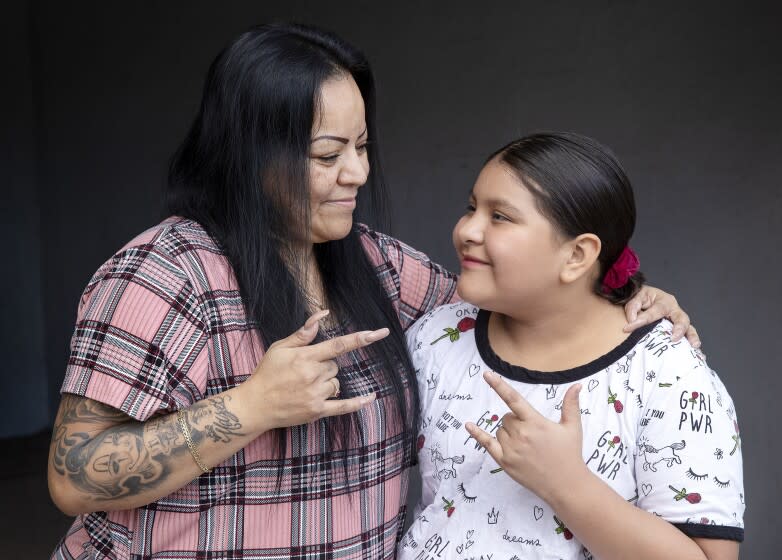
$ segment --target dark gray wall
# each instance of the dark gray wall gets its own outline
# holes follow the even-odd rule
[[[0,104],[3,108],[0,130],[0,170],[2,197],[0,207],[0,237],[12,242],[6,246],[0,284],[2,299],[2,320],[0,324],[0,337],[4,366],[1,380],[7,399],[2,408],[6,412],[0,425],[0,438],[37,432],[48,427],[50,423],[47,402],[48,379],[44,356],[45,347],[41,281],[41,206],[37,186],[36,145],[34,132],[36,125],[28,9],[24,3],[16,2],[5,6],[0,21],[0,50],[2,57]]]
[[[464,207],[466,194],[485,155],[509,139],[535,129],[569,129],[592,135],[614,148],[634,181],[641,216],[634,243],[650,281],[675,293],[696,322],[712,367],[719,372],[734,396],[742,426],[748,511],[744,558],[766,558],[780,549],[774,507],[782,498],[777,475],[782,454],[771,433],[782,382],[771,350],[782,331],[781,267],[782,199],[777,179],[782,175],[782,43],[773,12],[734,3],[629,3],[485,2],[461,9],[455,2],[402,3],[244,2],[218,7],[217,3],[146,3],[120,8],[114,3],[36,3],[31,9],[28,35],[24,9],[14,18],[23,28],[12,32],[19,89],[13,93],[14,158],[9,156],[13,212],[3,211],[3,229],[17,239],[10,267],[26,275],[4,273],[3,351],[16,359],[3,373],[4,387],[16,387],[10,416],[41,418],[41,376],[49,376],[50,411],[55,408],[78,297],[93,271],[122,244],[158,219],[165,164],[195,112],[206,67],[222,45],[251,24],[277,18],[307,21],[330,28],[364,48],[374,66],[380,91],[380,121],[385,165],[396,205],[395,234],[451,267],[450,227]]]

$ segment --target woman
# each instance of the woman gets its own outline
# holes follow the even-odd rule
[[[362,54],[333,35],[303,26],[269,25],[244,33],[218,56],[208,71],[201,107],[190,132],[171,163],[168,219],[134,239],[99,269],[82,296],[50,454],[49,485],[55,504],[77,518],[53,558],[197,558],[209,553],[218,558],[372,558],[391,557],[403,523],[408,470],[413,462],[418,400],[403,333],[413,321],[436,306],[455,299],[455,276],[395,239],[352,222],[356,203],[373,221],[387,207],[377,154],[372,73]],[[689,321],[671,297],[649,288],[627,308],[632,320],[644,303],[656,302],[632,327],[667,314],[685,331]]]

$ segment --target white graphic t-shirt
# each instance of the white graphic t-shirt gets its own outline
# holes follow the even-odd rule
[[[420,391],[422,430],[418,438],[418,455],[422,480],[422,498],[415,511],[413,523],[397,548],[401,560],[458,559],[500,560],[540,558],[584,560],[592,557],[545,502],[509,477],[463,427],[469,420],[493,434],[508,408],[480,375],[488,369],[502,375],[540,414],[559,422],[562,399],[569,386],[577,382],[583,385],[580,397],[583,431],[583,458],[588,467],[628,501],[673,523],[688,536],[743,540],[744,502],[740,437],[734,405],[722,382],[686,340],[671,343],[671,323],[664,320],[634,332],[617,348],[587,365],[561,372],[537,372],[506,363],[492,351],[487,337],[488,313],[464,302],[432,310],[409,329],[407,336]],[[601,504],[594,504],[594,515],[600,515]]]

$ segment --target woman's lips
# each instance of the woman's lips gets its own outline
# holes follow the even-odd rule
[[[356,205],[356,198],[349,198],[345,199],[332,200],[326,201],[327,204],[331,204],[342,208],[351,209],[355,209]]]

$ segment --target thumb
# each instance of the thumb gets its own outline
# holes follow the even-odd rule
[[[578,423],[579,430],[581,427],[581,417],[579,400],[579,396],[582,386],[581,384],[575,384],[568,389],[563,399],[560,424],[566,425]]]
[[[287,337],[276,342],[269,347],[275,347],[294,348],[309,345],[316,337],[318,330],[318,322],[329,314],[329,310],[322,310],[315,313],[309,317],[303,326]]]

